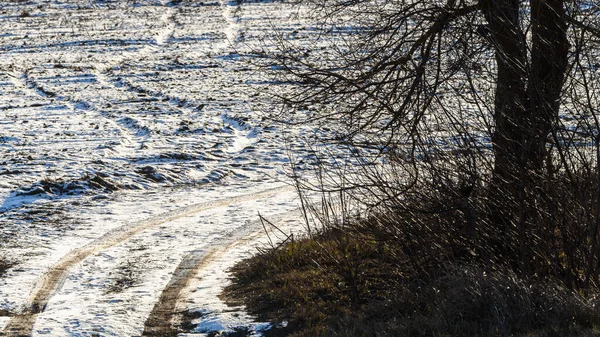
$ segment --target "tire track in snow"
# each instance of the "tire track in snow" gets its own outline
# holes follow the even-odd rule
[[[248,194],[192,205],[148,219],[125,225],[111,231],[83,247],[70,252],[49,269],[40,279],[30,299],[28,307],[25,311],[12,317],[9,321],[1,335],[12,337],[31,335],[37,315],[44,311],[49,300],[62,285],[71,267],[81,262],[91,255],[95,254],[121,243],[147,229],[207,210],[224,207],[243,202],[256,200],[277,195],[277,194],[294,190],[293,186],[282,186],[255,193]]]
[[[94,75],[99,83],[101,83],[108,87],[112,87],[122,91],[126,91],[139,94],[144,94],[158,101],[166,102],[177,111],[187,110],[190,114],[198,111],[197,104],[190,100],[172,95],[166,94],[164,92],[148,89],[130,82],[122,78],[115,77],[113,70],[121,66],[128,61],[143,59],[156,52],[161,47],[167,45],[170,39],[174,35],[176,28],[181,24],[177,22],[176,17],[180,11],[178,2],[176,5],[171,5],[163,15],[160,20],[164,24],[164,28],[158,31],[154,37],[154,44],[149,45],[144,47],[137,52],[121,54],[112,61],[105,64],[99,64],[97,63],[92,66]],[[167,7],[167,4],[162,5]]]
[[[176,20],[176,16],[179,12],[179,8],[172,6],[168,8],[167,12],[161,17],[161,21],[165,24],[165,28],[158,33],[155,38],[155,43],[159,46],[166,44],[173,35],[178,24]]]
[[[28,70],[19,70],[8,75],[13,79],[12,82],[14,86],[19,88],[22,90],[30,92],[34,96],[38,96],[50,100],[49,104],[53,100],[59,102],[63,102],[73,110],[79,109],[80,110],[86,110],[91,108],[92,106],[89,102],[63,95],[45,88],[30,77]]]
[[[145,58],[155,52],[161,47],[168,43],[169,39],[173,36],[178,25],[176,17],[179,12],[179,8],[178,5],[173,5],[168,7],[165,13],[161,16],[160,20],[163,24],[165,26],[154,35],[154,43],[145,46],[139,50],[134,52],[124,52],[117,56],[112,57],[104,63],[97,63],[92,65],[94,75],[97,79],[99,83],[103,83],[108,86],[113,87],[120,88],[119,81],[111,79],[113,68],[121,67],[126,61],[139,60]],[[163,6],[167,6],[167,4],[163,4]]]
[[[184,257],[178,266],[169,282],[165,287],[158,301],[154,306],[144,325],[144,330],[141,337],[160,336],[174,336],[178,334],[175,317],[178,313],[176,309],[177,304],[184,290],[188,287],[189,283],[201,270],[233,248],[247,243],[264,234],[264,230],[254,230],[250,234],[243,232],[236,235],[237,239],[227,245],[223,245],[208,251],[209,252],[197,251],[191,252]]]
[[[80,110],[84,110],[93,111],[102,118],[108,121],[130,145],[136,142],[134,139],[138,138],[136,134],[139,130],[133,130],[122,123],[110,117],[105,113],[100,111],[93,103],[62,94],[46,89],[30,76],[28,70],[20,70],[8,75],[12,78],[12,82],[14,86],[35,96],[36,95],[42,98],[49,100],[48,104],[50,104],[54,101],[63,103],[73,111]]]
[[[110,71],[104,72],[96,71],[95,76],[102,82],[118,89],[135,93],[149,96],[157,101],[167,102],[177,110],[180,111],[184,108],[189,108],[189,110],[197,111],[198,110],[195,106],[195,102],[177,96],[166,94],[160,91],[145,88],[139,85],[136,85],[122,78],[114,78],[109,75]]]
[[[142,337],[159,336],[174,336],[178,333],[175,319],[181,312],[176,310],[177,305],[190,282],[194,278],[204,269],[209,267],[211,263],[218,260],[231,250],[237,247],[242,246],[269,235],[265,233],[265,229],[258,226],[255,228],[250,228],[246,231],[239,232],[232,238],[223,238],[223,245],[218,242],[214,243],[219,247],[208,251],[194,251],[186,255],[181,261],[170,280],[163,290],[158,302],[154,306],[150,314],[145,323]],[[285,219],[289,219],[291,215],[298,215],[299,210],[295,210],[274,215],[273,221],[279,222]]]
[[[135,52],[124,52],[117,56],[111,58],[105,63],[96,63],[91,65],[91,74],[95,77],[97,82],[106,87],[122,90],[122,86],[127,91],[146,94],[160,101],[168,100],[170,104],[177,108],[179,103],[175,102],[173,98],[166,98],[164,94],[151,92],[133,86],[123,80],[113,78],[113,69],[120,67],[126,62],[145,58],[154,53],[161,47],[168,43],[169,39],[173,36],[178,25],[176,17],[179,12],[179,7],[170,5],[160,19],[164,26],[154,36],[154,43],[147,45]],[[132,130],[130,126],[126,125],[122,125],[122,122],[114,120],[105,113],[99,113],[105,118],[122,130],[129,144],[144,144],[148,138],[148,134],[139,133],[140,130]],[[128,146],[131,148],[138,148],[141,146]],[[167,6],[168,2],[161,5]],[[135,140],[141,138],[139,142]]]
[[[113,68],[122,66],[127,61],[142,59],[157,51],[158,48],[168,44],[170,38],[174,35],[176,28],[180,25],[175,18],[180,11],[179,4],[169,6],[167,12],[159,19],[165,26],[154,37],[154,44],[146,46],[136,52],[122,54],[110,61],[104,64],[97,64],[93,65],[94,71],[94,75],[100,83],[131,92],[145,94],[160,101],[166,101],[177,110],[187,109],[192,112],[198,112],[197,102],[140,86],[120,78],[114,79]],[[239,24],[239,17],[231,7],[239,8],[239,5],[233,6],[230,4],[230,0],[220,0],[221,12],[226,24],[222,31],[225,35],[225,40],[222,47],[227,48],[233,45],[237,37],[238,33],[236,28]]]
[[[222,9],[222,15],[224,18],[226,23],[226,27],[224,28],[224,32],[226,39],[225,43],[228,44],[233,45],[238,35],[237,30],[235,27],[238,26],[238,22],[239,18],[236,14],[232,9],[230,3],[231,0],[221,0],[220,5]],[[235,8],[238,9],[240,5],[236,5]]]
[[[207,265],[217,255],[225,249],[214,249],[206,253],[202,252],[192,252],[185,256],[175,270],[173,276],[162,292],[158,300],[144,324],[144,328],[142,336],[175,336],[177,333],[173,323],[173,318],[175,313],[175,309],[182,290],[186,288],[189,282],[203,266]]]
[[[170,38],[174,35],[175,30],[178,25],[176,18],[180,8],[176,5],[168,7],[165,13],[161,16],[160,21],[163,23],[164,27],[158,31],[154,37],[154,43],[149,44],[137,51],[131,52],[124,52],[117,56],[112,57],[104,64],[95,64],[94,68],[101,73],[105,73],[110,72],[112,68],[119,67],[128,61],[143,59],[155,52],[162,46],[167,43]]]

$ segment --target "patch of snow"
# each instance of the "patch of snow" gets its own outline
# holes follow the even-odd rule
[[[263,118],[261,112],[269,108],[256,93],[267,90],[285,90],[285,83],[275,83],[265,74],[247,63],[241,55],[250,54],[260,35],[271,29],[273,20],[279,20],[284,30],[292,10],[285,2],[217,2],[205,5],[199,2],[138,0],[134,2],[72,1],[38,0],[0,3],[0,31],[10,31],[0,35],[0,224],[0,255],[19,262],[0,278],[0,309],[16,314],[26,313],[33,303],[43,303],[43,311],[34,318],[32,336],[140,335],[145,322],[182,261],[191,254],[199,259],[216,253],[186,285],[177,304],[178,311],[207,310],[214,324],[228,330],[241,326],[257,332],[263,328],[240,308],[233,312],[216,297],[229,278],[225,270],[269,240],[262,235],[256,212],[277,218],[298,210],[295,192],[284,184],[289,146],[301,157],[311,156],[301,142],[315,132],[312,126],[283,127]],[[17,319],[0,316],[0,332]],[[296,232],[303,230],[291,215],[285,221]],[[290,145],[283,135],[293,131],[295,139]],[[27,17],[19,16],[25,9],[32,14]],[[197,321],[206,328],[210,323]]]

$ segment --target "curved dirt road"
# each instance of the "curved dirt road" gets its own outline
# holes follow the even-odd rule
[[[292,186],[284,186],[266,190],[258,193],[249,194],[188,206],[176,211],[170,212],[132,224],[128,224],[118,228],[106,234],[83,247],[69,253],[47,271],[40,279],[25,311],[12,317],[4,330],[3,334],[11,337],[31,335],[37,315],[43,312],[52,295],[57,291],[68,274],[70,268],[92,255],[114,246],[131,238],[144,230],[204,211],[232,205],[238,203],[274,196],[281,193],[293,190]],[[198,269],[201,265],[214,251],[206,255],[191,254],[189,258],[182,261],[176,272],[181,274],[182,270],[191,273]],[[178,286],[171,285],[166,288],[181,288],[193,274],[186,275],[174,281]],[[174,304],[164,304],[168,308],[174,308]],[[156,310],[164,312],[164,308]]]

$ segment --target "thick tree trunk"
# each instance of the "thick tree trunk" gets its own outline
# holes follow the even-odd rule
[[[532,131],[526,135],[529,140],[527,151],[531,165],[535,169],[540,169],[546,156],[545,149],[546,139],[558,117],[561,91],[567,66],[567,55],[569,47],[566,32],[567,25],[564,4],[564,0],[531,0],[532,41],[531,56],[531,70],[528,91],[530,104],[529,109],[530,115],[528,129]]]
[[[524,140],[522,127],[527,111],[527,58],[525,38],[520,26],[519,9],[519,0],[482,0],[480,3],[489,25],[492,42],[496,50],[497,76],[497,85],[495,95],[495,129],[492,137],[495,159],[493,175],[492,204],[492,221],[498,226],[500,243],[498,248],[507,256],[514,255],[513,250],[518,250],[520,254],[519,262],[522,268],[526,266],[523,262],[527,259],[525,240],[525,213],[523,208],[524,194],[523,176],[525,164]]]
[[[495,98],[495,130],[492,141],[494,146],[495,160],[494,174],[497,179],[510,184],[517,182],[520,177],[521,168],[524,163],[524,140],[522,130],[523,122],[526,115],[527,91],[527,58],[525,38],[520,26],[518,0],[484,0],[484,13],[489,25],[493,43],[496,50],[497,74],[497,84]]]
[[[560,94],[566,69],[568,45],[565,30],[566,26],[564,4],[564,0],[531,0],[532,43],[530,58],[527,54],[527,46],[519,15],[526,15],[519,11],[519,0],[480,0],[480,6],[489,24],[491,39],[496,51],[497,73],[497,84],[495,96],[495,129],[492,139],[494,148],[495,162],[493,174],[493,220],[503,233],[502,249],[506,251],[517,249],[520,253],[519,263],[523,273],[527,274],[531,245],[529,232],[535,221],[535,202],[538,177],[541,173],[546,155],[546,145],[547,139],[558,116]]]

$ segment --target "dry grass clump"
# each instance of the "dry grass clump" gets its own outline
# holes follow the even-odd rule
[[[7,270],[13,267],[17,264],[15,261],[12,261],[4,257],[0,256],[0,277],[2,277]]]
[[[267,332],[267,335],[276,335],[303,328],[303,335],[310,336],[323,335],[328,330],[326,322],[333,322],[339,318],[351,315],[355,309],[367,303],[369,299],[378,299],[385,295],[382,291],[372,292],[376,288],[383,290],[388,287],[382,282],[399,270],[393,264],[384,262],[388,253],[383,246],[379,247],[375,244],[365,244],[362,240],[349,236],[338,230],[329,230],[314,237],[291,242],[274,250],[269,250],[237,265],[233,271],[237,281],[227,289],[225,296],[229,302],[241,301],[249,307],[251,311],[265,318],[274,318],[283,321],[293,317],[287,327]]]
[[[425,272],[414,270],[401,248],[384,244],[375,237],[329,229],[314,237],[291,242],[275,250],[265,252],[239,264],[233,270],[234,284],[226,289],[224,298],[232,304],[246,304],[249,310],[264,320],[289,321],[288,327],[268,330],[265,336],[586,336],[595,336],[594,329],[600,322],[600,313],[595,310],[591,301],[558,285],[551,283],[528,283],[506,267],[489,267],[475,263],[441,262],[436,269]]]
[[[453,194],[452,180],[447,186],[423,186],[420,193],[404,194],[402,199],[390,202],[369,218],[347,223],[325,222],[323,229],[307,237],[261,253],[237,265],[233,270],[234,284],[226,289],[225,299],[236,304],[244,304],[262,320],[289,321],[288,327],[268,330],[267,336],[540,336],[599,336],[600,318],[593,295],[597,294],[600,272],[597,245],[591,243],[599,238],[589,231],[597,221],[597,185],[591,176],[582,174],[578,184],[563,182],[559,176],[551,184],[540,186],[535,207],[527,205],[531,222],[524,233],[512,227],[501,227],[504,222],[495,220],[494,201],[484,185],[475,186],[474,194]],[[518,244],[527,243],[527,256]]]
[[[120,293],[129,288],[134,287],[140,284],[140,280],[141,268],[139,261],[128,260],[124,263],[121,263],[111,275],[110,282],[107,286],[105,293],[108,294]]]

